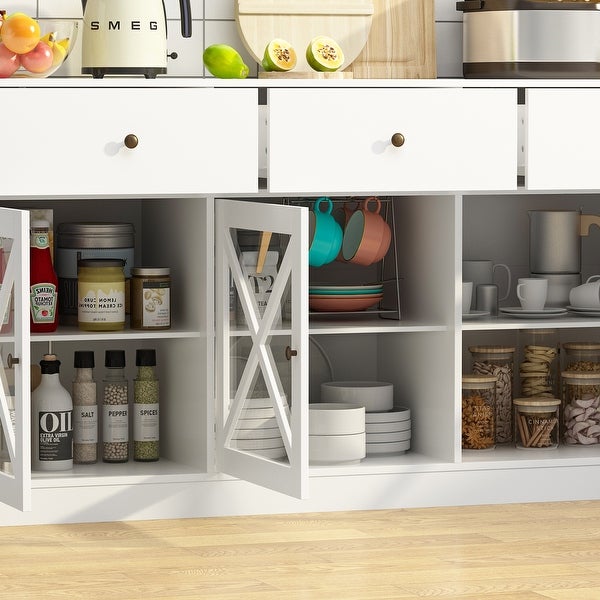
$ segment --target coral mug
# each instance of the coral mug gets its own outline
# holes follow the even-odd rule
[[[381,260],[388,251],[391,240],[391,230],[389,226],[380,214],[381,202],[377,197],[369,197],[360,203],[360,208],[352,214],[345,227],[342,245],[342,255],[344,260],[356,264],[367,266]],[[369,205],[375,205],[374,210],[370,210]]]
[[[342,244],[342,228],[332,215],[333,203],[331,198],[323,197],[316,200],[312,210],[309,214],[309,236],[310,241],[309,254],[309,265],[315,267],[322,266],[336,259]]]

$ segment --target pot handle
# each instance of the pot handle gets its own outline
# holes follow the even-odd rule
[[[588,236],[591,225],[596,225],[600,227],[600,215],[585,215],[581,214],[580,217],[580,236]]]
[[[180,6],[181,28],[182,37],[187,38],[191,37],[192,31],[192,22],[190,0],[180,0]]]

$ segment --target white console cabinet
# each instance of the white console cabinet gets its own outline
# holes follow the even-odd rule
[[[12,240],[11,262],[0,292],[0,306],[13,280],[14,322],[12,331],[0,334],[3,386],[0,410],[6,453],[0,478],[0,525],[164,518],[600,498],[600,448],[560,447],[554,451],[523,452],[510,445],[480,454],[461,450],[461,374],[469,369],[466,346],[473,343],[522,344],[524,330],[551,328],[561,340],[600,339],[600,321],[567,316],[553,320],[489,319],[461,322],[461,267],[463,256],[508,262],[516,277],[527,272],[527,210],[538,208],[577,208],[600,213],[598,170],[594,166],[597,131],[593,111],[584,110],[600,93],[596,82],[580,82],[569,89],[564,82],[436,80],[339,81],[249,80],[241,82],[167,78],[158,80],[5,80],[0,87],[0,103],[7,115],[1,128],[5,148],[0,189],[0,236]],[[165,331],[80,332],[76,326],[62,326],[53,335],[28,332],[28,208],[53,208],[55,225],[65,221],[124,221],[134,223],[136,264],[172,267],[173,327]],[[29,366],[50,349],[60,357],[62,384],[70,388],[74,350],[95,350],[95,380],[102,382],[104,351],[113,348],[126,349],[128,378],[135,376],[135,349],[156,347],[161,391],[161,459],[154,463],[76,465],[71,472],[31,473]],[[321,273],[308,267],[308,203],[324,194],[338,200],[377,194],[394,207],[394,259],[400,278],[401,320],[355,315],[344,318],[313,318],[308,311],[308,282],[334,273],[335,264]],[[320,383],[331,378],[389,381],[394,384],[396,405],[411,407],[413,428],[409,453],[368,457],[358,464],[314,467],[308,463],[308,402],[318,401]],[[284,240],[283,279],[272,291],[287,300],[242,324],[230,314],[230,278],[241,277],[230,232],[241,230],[252,238],[269,231]],[[277,419],[288,460],[266,458],[231,447],[231,431],[241,414],[234,392],[256,384],[251,369],[263,375],[265,393],[279,406]],[[378,275],[371,267],[344,272],[362,284]],[[43,108],[51,107],[52,119],[16,118]],[[585,249],[585,269],[596,271],[595,253]],[[13,434],[9,426],[13,406],[16,424]]]

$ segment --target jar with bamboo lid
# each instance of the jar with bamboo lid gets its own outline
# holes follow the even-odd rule
[[[515,430],[516,447],[523,449],[549,449],[558,447],[559,435],[559,414],[560,400],[556,398],[544,397],[528,397],[524,398],[516,398],[513,402],[515,410]]]
[[[490,449],[495,447],[495,395],[497,379],[493,376],[475,375],[463,375],[462,380],[462,448],[475,450]]]
[[[600,372],[600,344],[592,342],[570,342],[562,344],[565,351],[565,361],[564,370],[578,372]]]
[[[496,443],[512,442],[512,407],[515,346],[488,345],[486,346],[469,346],[473,361],[472,368],[473,374],[492,376],[497,378],[496,395],[495,428],[496,432],[495,439]]]
[[[521,360],[519,364],[520,394],[524,397],[543,397],[556,398],[558,394],[557,385],[558,341],[556,331],[552,329],[534,329],[522,331],[523,344]]]
[[[561,372],[562,388],[563,422],[563,437],[565,444],[576,445],[594,445],[600,443],[600,372],[582,372],[565,371]]]

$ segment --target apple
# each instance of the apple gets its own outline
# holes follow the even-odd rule
[[[0,43],[0,78],[8,78],[17,71],[20,66],[20,62],[19,55],[10,50],[2,43]]]
[[[42,73],[48,70],[52,66],[53,60],[53,52],[49,45],[44,42],[40,42],[29,52],[21,55],[21,65],[27,70],[33,73]]]

